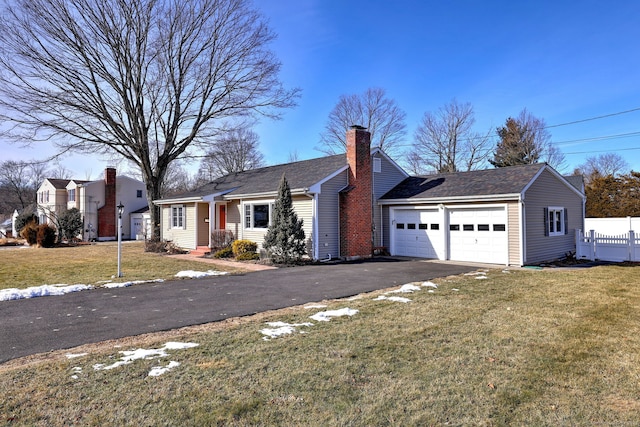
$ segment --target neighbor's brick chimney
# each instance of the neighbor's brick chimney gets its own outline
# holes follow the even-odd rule
[[[346,133],[347,160],[349,167],[347,188],[340,193],[340,244],[341,256],[349,258],[362,257],[371,257],[373,248],[372,237],[372,178],[370,144],[370,133],[364,128],[360,126],[353,126]]]
[[[103,206],[98,209],[98,238],[117,238],[116,227],[116,218],[117,214],[116,207],[116,168],[105,168],[105,201]]]

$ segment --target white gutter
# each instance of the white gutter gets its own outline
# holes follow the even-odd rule
[[[400,204],[407,205],[430,204],[434,204],[445,203],[449,204],[452,202],[478,202],[487,201],[491,202],[495,201],[516,200],[520,200],[520,193],[511,193],[509,194],[503,194],[471,197],[467,196],[443,197],[439,198],[405,199],[387,199],[378,201],[378,205],[393,205]]]

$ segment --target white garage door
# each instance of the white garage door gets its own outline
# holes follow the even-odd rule
[[[503,264],[507,264],[508,250],[508,243],[506,227],[507,223],[507,216],[505,207],[493,207],[495,208],[453,209],[449,210],[449,259],[453,260]]]
[[[394,242],[394,255],[427,258],[438,258],[437,249],[442,248],[442,225],[439,220],[440,216],[437,209],[429,210],[415,210],[403,209],[401,210],[395,210],[394,220],[395,219],[393,234]]]

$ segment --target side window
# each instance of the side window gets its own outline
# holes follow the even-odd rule
[[[549,207],[545,209],[545,235],[550,236],[556,236],[563,235],[567,234],[567,218],[566,209],[562,207]]]
[[[183,205],[171,205],[171,228],[176,229],[186,229],[186,207]]]

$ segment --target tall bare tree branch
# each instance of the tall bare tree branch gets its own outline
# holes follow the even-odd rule
[[[385,90],[380,88],[370,88],[362,94],[342,95],[334,108],[329,115],[325,129],[321,135],[320,146],[316,149],[327,154],[336,154],[345,152],[346,148],[345,134],[351,125],[360,125],[366,127],[371,134],[371,145],[382,149],[388,154],[393,155],[398,154],[398,146],[405,136],[406,130],[405,118],[407,114],[399,108],[394,100],[387,98]]]
[[[430,112],[425,113],[415,133],[411,159],[412,167],[416,172],[423,173],[427,171],[444,172],[469,171],[482,166],[486,161],[489,154],[488,146],[489,134],[483,135],[472,130],[475,120],[473,109],[470,103],[460,104],[454,99],[434,113]]]
[[[284,89],[278,78],[280,64],[267,45],[276,37],[247,0],[204,0],[192,1],[170,0],[5,0],[3,19],[0,23],[0,117],[14,124],[10,137],[23,142],[54,142],[59,149],[120,156],[139,167],[146,185],[149,202],[161,196],[160,189],[170,164],[174,161],[206,147],[210,139],[218,134],[221,121],[232,117],[260,115],[278,118],[280,109],[293,106],[300,91]],[[152,224],[157,225],[157,212],[152,208]]]

